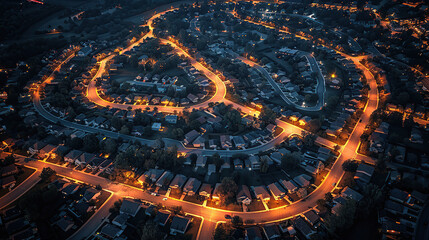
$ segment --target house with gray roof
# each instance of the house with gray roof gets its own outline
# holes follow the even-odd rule
[[[173,179],[170,184],[170,188],[175,189],[182,189],[182,188],[185,183],[187,179],[187,177],[181,174],[177,174]]]

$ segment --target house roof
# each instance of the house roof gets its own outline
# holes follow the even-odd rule
[[[128,219],[128,215],[126,214],[120,214],[114,218],[113,221],[114,222],[120,225],[121,225],[121,227],[125,225]]]
[[[397,188],[395,188],[390,191],[390,196],[404,202],[406,201],[409,195],[408,193]]]
[[[251,155],[249,158],[249,159],[251,163],[251,164],[255,164],[260,163],[260,161],[259,157],[255,155]]]
[[[86,153],[82,153],[79,157],[78,159],[80,159],[78,160],[84,163],[89,163],[94,157],[95,159],[95,155],[94,154]]]
[[[396,202],[389,200],[388,199],[385,203],[385,208],[386,210],[390,210],[398,212],[403,212],[404,206]]]
[[[262,235],[260,230],[258,226],[254,226],[246,229],[248,239],[251,240],[262,240]]]
[[[101,230],[101,234],[102,234],[112,239],[119,235],[122,231],[123,230],[114,225],[107,223]]]
[[[69,230],[74,224],[73,220],[71,218],[67,217],[62,217],[61,219],[56,222],[56,224],[59,228],[65,232]]]
[[[196,193],[198,190],[198,189],[201,185],[201,181],[197,180],[199,179],[193,178],[189,178],[189,179],[186,183],[183,189],[183,191],[188,192],[192,191],[192,192]]]
[[[296,190],[298,187],[293,181],[289,181],[283,180],[281,182],[283,186],[284,186],[287,191],[291,191],[291,192]]]
[[[94,167],[98,166],[106,160],[104,158],[94,157],[96,158],[92,159],[93,160],[88,163],[88,164]]]
[[[177,174],[171,182],[170,185],[170,187],[181,188],[182,188],[185,183],[187,179],[187,177],[181,174]]]
[[[176,215],[173,219],[170,227],[171,229],[182,232],[185,232],[190,222],[190,219],[186,217],[182,216],[180,216]]]
[[[263,199],[270,198],[270,196],[268,192],[264,186],[255,186],[254,188],[254,192],[256,196],[261,196]]]
[[[156,216],[154,220],[154,222],[159,223],[157,224],[165,225],[170,217],[171,214],[170,213],[166,211],[161,210],[159,211],[158,211]]]
[[[356,172],[361,172],[371,177],[373,174],[375,170],[375,168],[369,165],[363,164],[359,164],[358,168],[357,168]]]
[[[89,188],[87,189],[86,189],[84,194],[83,195],[84,198],[88,200],[92,199],[94,196],[100,193],[100,191],[93,188]]]
[[[56,147],[54,145],[48,144],[47,145],[43,147],[40,151],[40,153],[44,154],[49,153],[55,149]]]
[[[83,215],[88,212],[91,207],[87,202],[80,202],[76,204],[75,203],[74,207],[76,210],[78,214]]]
[[[169,184],[169,183],[172,179],[174,176],[174,174],[169,171],[165,171],[161,176],[156,183],[158,185],[164,186],[165,185]]]
[[[239,188],[238,192],[236,196],[237,199],[246,199],[244,198],[252,199],[249,188],[245,185],[241,185]]]
[[[299,231],[304,235],[307,236],[313,233],[313,231],[309,225],[303,218],[299,217],[294,221],[294,224],[295,228]]]
[[[40,150],[48,144],[45,143],[40,141],[36,141],[32,146],[31,148],[38,151]]]
[[[281,187],[279,183],[275,182],[273,183],[268,185],[268,187],[271,193],[275,196],[280,196],[285,194],[285,192],[283,188]]]
[[[120,207],[120,212],[123,213],[133,216],[135,216],[138,211],[140,208],[141,204],[132,199],[124,199],[122,202],[121,209]]]
[[[342,197],[343,195],[343,197],[352,199],[356,201],[360,201],[363,197],[361,194],[347,186],[347,187],[344,188],[341,194]]]
[[[67,153],[70,149],[70,148],[65,146],[59,146],[52,152],[58,155],[64,156],[66,152]]]
[[[209,193],[207,194],[211,194],[213,189],[211,185],[207,183],[203,183],[201,186],[200,191],[199,189],[199,193],[204,192]]]
[[[76,159],[84,152],[77,150],[73,150],[69,152],[65,157],[65,158]]]
[[[164,170],[160,169],[152,169],[148,170],[145,174],[146,175],[147,173],[147,175],[151,180],[155,182],[156,181],[158,180],[160,176],[164,173]]]
[[[185,138],[189,141],[187,142],[192,142],[199,134],[196,130],[193,130],[191,131],[186,134],[185,133]]]
[[[274,152],[270,155],[271,159],[272,159],[277,162],[281,161],[282,157],[282,154],[278,152]]]
[[[205,137],[201,135],[197,137],[193,142],[193,144],[204,144],[206,139],[205,138]]]
[[[265,233],[268,238],[268,239],[272,239],[278,237],[280,237],[280,233],[278,228],[276,224],[267,224],[263,226],[263,228]]]
[[[320,217],[316,214],[314,210],[309,210],[311,211],[308,211],[303,214],[304,216],[307,220],[308,221],[313,225],[317,223],[320,219]]]
[[[308,178],[312,179],[308,175],[302,174],[298,176],[293,179],[298,185],[302,187],[307,186],[310,184],[309,180]]]
[[[74,193],[79,187],[79,185],[78,184],[70,183],[71,184],[67,184],[67,186],[66,186],[61,190],[65,195],[69,195]]]

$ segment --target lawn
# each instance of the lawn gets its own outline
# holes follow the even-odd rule
[[[216,201],[207,200],[207,206],[210,207],[221,209],[232,211],[242,211],[242,209],[241,205],[235,204],[236,203],[232,204],[224,205],[216,204]]]
[[[318,174],[316,176],[314,184],[317,186],[319,186],[325,178],[329,172],[329,170],[325,169],[323,170]]]
[[[271,209],[275,208],[289,205],[289,204],[286,200],[282,199],[278,200],[275,200],[271,197],[270,201],[267,204],[268,208]]]
[[[173,189],[170,191],[170,195],[169,196],[176,199],[180,199],[182,195],[182,191],[179,190],[181,189]]]
[[[198,195],[191,196],[187,195],[186,195],[184,199],[184,201],[190,202],[202,205],[204,201],[205,200],[200,200],[202,199],[198,197]]]
[[[189,229],[185,232],[185,236],[191,236],[192,239],[195,240],[197,239],[198,232],[200,228],[202,223],[202,219],[198,217],[192,216],[192,221],[188,228]]]
[[[292,198],[292,202],[293,202],[297,201],[301,199],[296,193],[289,193],[286,195],[288,195],[291,200]]]
[[[283,130],[283,129],[279,127],[277,128],[276,128],[274,133],[273,134],[274,137],[277,137]]]
[[[351,185],[354,181],[354,177],[355,173],[354,172],[350,172],[346,171],[345,172],[338,185],[339,188],[341,188]]]
[[[249,212],[252,211],[258,211],[265,210],[265,208],[261,200],[257,199],[258,200],[254,199],[253,199],[251,203],[247,207]]]
[[[106,191],[102,190],[100,195],[97,199],[96,204],[95,202],[95,207],[98,209],[103,205],[106,200],[110,197],[111,193]]]

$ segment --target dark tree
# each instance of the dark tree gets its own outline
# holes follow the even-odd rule
[[[343,170],[346,171],[351,172],[355,172],[357,170],[358,164],[358,163],[349,159],[350,160],[346,160],[342,165]]]
[[[45,167],[44,169],[43,167],[42,173],[41,171],[40,177],[42,180],[43,181],[47,182],[50,178],[56,174],[56,173],[53,169],[49,167]]]

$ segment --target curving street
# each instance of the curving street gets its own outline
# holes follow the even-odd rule
[[[361,57],[352,57],[344,54],[342,55],[353,61],[355,65],[363,71],[370,87],[368,102],[361,117],[345,145],[340,150],[340,154],[326,178],[304,201],[298,201],[286,207],[281,207],[273,209],[254,212],[233,212],[204,206],[170,198],[164,202],[160,196],[153,196],[149,193],[133,187],[116,183],[104,178],[49,163],[37,161],[32,161],[24,164],[40,170],[48,166],[52,168],[59,174],[93,185],[100,184],[104,189],[114,192],[115,197],[133,197],[156,203],[161,203],[167,206],[181,206],[184,212],[204,217],[203,229],[199,238],[204,239],[210,238],[216,222],[225,220],[224,214],[230,214],[241,217],[244,221],[252,219],[256,223],[274,222],[293,217],[307,211],[317,205],[317,200],[323,198],[326,193],[332,191],[344,173],[342,166],[343,162],[356,156],[356,151],[359,145],[360,137],[369,121],[371,113],[378,108],[378,91],[375,79],[369,71],[360,63]],[[216,152],[224,156],[236,153],[243,153],[250,154],[269,149],[282,142],[284,138],[292,134],[301,134],[302,129],[278,119],[277,126],[282,128],[283,132],[270,142],[254,148],[239,150],[223,150],[189,149],[184,147],[179,141],[166,139],[167,146],[175,145],[179,147],[179,151],[210,155]],[[163,39],[163,43],[171,44],[177,52],[186,56],[190,59],[192,65],[210,79],[216,85],[216,91],[211,99],[203,103],[197,104],[191,107],[197,109],[207,107],[210,102],[223,102],[227,104],[232,104],[234,108],[240,108],[243,113],[258,116],[257,111],[225,99],[226,91],[225,85],[221,79],[198,62],[175,44],[170,41]],[[37,91],[33,98],[34,106],[41,115],[51,122],[58,123],[71,128],[93,133],[100,133],[113,138],[120,137],[129,140],[137,140],[151,146],[155,141],[143,139],[74,123],[57,117],[48,112],[40,102],[40,95]],[[119,104],[105,101],[99,95],[95,85],[95,79],[101,76],[105,69],[106,63],[115,56],[111,55],[101,61],[99,69],[88,87],[87,98],[98,105],[121,109],[139,109],[154,108],[155,106]],[[133,47],[142,42],[145,38],[153,36],[153,30],[152,21],[166,11],[154,15],[148,22],[151,31],[134,44],[123,50],[120,54],[129,50]],[[159,111],[170,113],[184,111],[183,107],[156,106]],[[326,140],[318,139],[317,141],[327,144]]]

